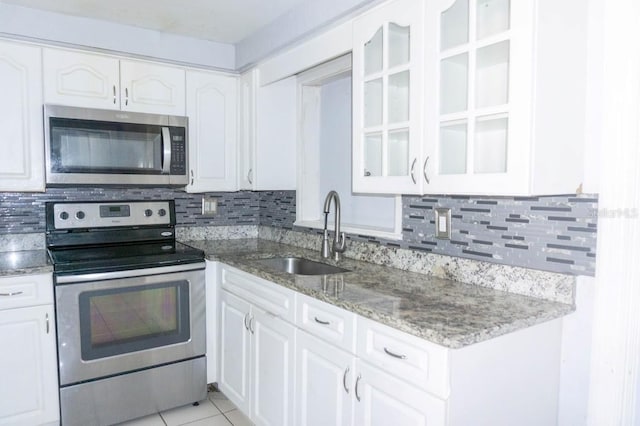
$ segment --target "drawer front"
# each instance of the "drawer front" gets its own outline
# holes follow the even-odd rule
[[[221,282],[222,288],[241,297],[269,313],[288,321],[293,324],[295,320],[294,302],[295,298],[292,290],[286,288],[231,267],[223,265],[221,269]]]
[[[53,304],[53,283],[51,273],[46,274],[26,275],[13,276],[0,278],[0,310],[48,304]]]
[[[430,343],[418,338],[359,316],[357,316],[357,353],[360,358],[402,379],[444,399],[448,398],[449,390],[449,349]]]
[[[355,337],[356,315],[343,309],[298,293],[296,304],[296,325],[311,334],[337,346],[351,353],[355,353]]]

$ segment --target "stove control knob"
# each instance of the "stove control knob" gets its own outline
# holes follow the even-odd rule
[[[160,210],[159,208],[158,215],[162,217],[166,215],[166,213],[167,213],[165,209],[161,208]]]
[[[152,216],[153,212],[151,209],[147,209],[144,211],[144,215],[147,217],[148,217]]]
[[[69,213],[65,211],[64,211],[59,214],[60,219],[65,220],[67,220],[69,217]]]
[[[83,211],[79,211],[75,213],[77,214],[75,215],[77,219],[81,220],[85,218],[85,213]]]

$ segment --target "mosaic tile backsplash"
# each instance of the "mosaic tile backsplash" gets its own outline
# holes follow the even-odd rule
[[[407,249],[412,249],[440,254],[550,271],[580,275],[594,275],[597,223],[597,197],[580,195],[547,197],[503,197],[431,196],[427,197],[403,196],[403,237],[401,241],[384,240],[361,235],[349,235],[348,239]],[[202,194],[189,194],[176,190],[156,188],[132,189],[102,188],[52,188],[43,194],[23,193],[0,193],[0,234],[12,234],[45,232],[44,205],[45,201],[70,200],[176,199],[177,225],[186,227],[242,225],[257,225],[319,233],[315,230],[294,227],[295,215],[295,191],[278,191],[218,193],[205,194],[218,199],[218,213],[209,217],[201,215]],[[452,208],[452,240],[437,240],[434,235],[434,210],[438,207]]]

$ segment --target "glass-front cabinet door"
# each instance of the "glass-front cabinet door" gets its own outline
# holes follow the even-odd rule
[[[525,193],[528,180],[531,101],[531,69],[533,48],[531,34],[532,0],[442,0],[429,3],[426,23],[427,33],[426,108],[426,153],[428,165],[425,171],[430,183],[424,192],[439,193]]]
[[[420,0],[398,0],[379,7],[358,18],[354,23],[353,73],[353,192],[380,193],[421,193],[423,163],[421,157],[422,134],[423,65],[424,51],[422,47],[423,40],[424,2]]]

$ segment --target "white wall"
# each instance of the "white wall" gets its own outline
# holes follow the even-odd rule
[[[346,77],[323,85],[321,89],[320,132],[320,153],[319,206],[323,205],[326,194],[331,190],[335,190],[339,193],[341,200],[341,221],[342,225],[352,224],[381,227],[393,229],[395,222],[395,197],[356,195],[352,193],[351,170],[351,77]],[[333,220],[333,206],[329,221]]]
[[[235,70],[235,47],[231,45],[175,35],[92,19],[71,16],[0,3],[0,34],[12,38],[23,38],[40,41],[95,48],[161,59],[169,61],[228,70]]]
[[[586,424],[589,393],[589,373],[590,367],[593,324],[593,311],[595,288],[596,283],[594,277],[577,277],[576,300],[576,312],[563,318],[563,331],[561,361],[561,369],[558,422],[558,426],[574,426]]]
[[[382,0],[324,0],[320,1],[307,1],[302,3],[254,34],[239,42],[236,46],[236,69],[243,69],[264,59],[271,54],[281,50],[305,38],[318,33],[320,29],[327,28],[330,24],[355,13],[359,10],[382,2]]]

